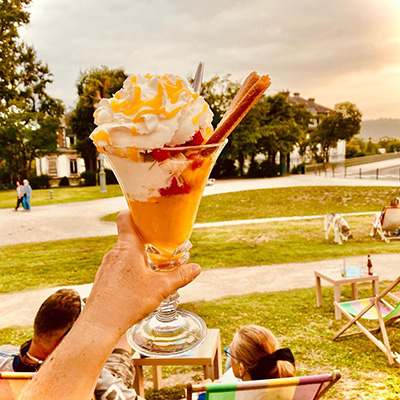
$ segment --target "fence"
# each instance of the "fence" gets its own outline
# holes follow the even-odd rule
[[[400,181],[400,167],[396,166],[384,168],[376,168],[372,169],[365,166],[352,166],[348,167],[342,164],[315,164],[306,168],[306,173],[314,173],[314,175],[329,177],[357,178],[360,179],[373,179],[377,180],[381,179],[386,180],[396,180]]]

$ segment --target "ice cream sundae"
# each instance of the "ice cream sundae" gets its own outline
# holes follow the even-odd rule
[[[177,267],[187,262],[191,245],[189,240],[205,184],[214,164],[230,133],[258,100],[269,85],[269,78],[252,73],[245,81],[220,123],[214,132],[211,124],[213,115],[207,103],[185,80],[173,75],[134,75],[126,79],[122,88],[109,99],[102,99],[94,114],[97,127],[90,135],[100,152],[104,154],[112,166],[127,200],[135,227],[145,243],[148,262],[153,269],[159,270]],[[132,347],[145,355],[180,354],[193,349],[204,340],[206,329],[204,321],[194,314],[177,309],[177,294],[163,301],[157,311],[130,330],[128,340]]]
[[[150,75],[142,76],[130,76],[125,82],[122,89],[110,99],[102,99],[95,113],[95,122],[98,126],[90,135],[100,152],[104,152],[111,163],[126,196],[134,223],[145,243],[152,245],[154,251],[159,253],[170,259],[173,254],[190,236],[205,183],[213,165],[213,160],[217,155],[215,151],[204,156],[204,148],[196,150],[193,146],[198,146],[206,143],[213,133],[211,122],[213,115],[208,105],[200,95],[192,90],[189,83],[174,75],[154,76]]]

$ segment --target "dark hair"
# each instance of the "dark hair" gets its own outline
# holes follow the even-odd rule
[[[45,300],[37,313],[34,322],[34,336],[39,337],[43,337],[50,336],[57,331],[71,328],[71,327],[78,317],[81,311],[81,300],[79,295],[75,290],[69,289],[60,289]]]

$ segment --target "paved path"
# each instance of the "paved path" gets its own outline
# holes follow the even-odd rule
[[[103,222],[99,219],[105,215],[119,211],[127,207],[123,197],[117,197],[86,202],[66,203],[47,206],[34,206],[34,199],[31,213],[19,212],[14,212],[10,209],[0,209],[0,246],[24,243],[41,242],[51,240],[62,240],[74,238],[116,235],[117,231],[115,223]],[[323,185],[334,186],[400,186],[400,181],[384,181],[335,178],[328,178],[311,175],[298,175],[279,178],[273,178],[217,181],[213,186],[206,187],[205,195],[238,191],[268,188],[308,186],[319,186]]]
[[[315,285],[314,270],[339,270],[342,263],[341,259],[314,262],[264,265],[256,266],[208,270],[204,270],[198,278],[187,286],[179,291],[181,303],[190,302],[215,300],[229,296],[239,296],[251,293],[263,293],[313,287]],[[59,288],[47,288],[41,290],[21,292],[0,295],[0,329],[14,325],[31,325],[37,310],[43,301]],[[375,270],[379,275],[381,280],[394,280],[399,274],[399,254],[371,255]],[[346,265],[365,265],[367,260],[365,255],[361,257],[346,257]],[[92,285],[69,286],[76,290],[85,298],[89,295]]]
[[[0,245],[34,242],[116,234],[116,225],[99,221],[101,216],[118,211],[126,207],[124,199],[120,197],[86,202],[34,207],[31,213],[16,213],[9,210],[0,210]],[[213,300],[224,297],[251,293],[276,291],[310,287],[314,285],[313,270],[318,269],[339,269],[342,260],[325,260],[318,262],[282,264],[224,269],[206,270],[192,283],[180,291],[182,302]],[[300,186],[332,185],[343,186],[400,186],[400,182],[317,177],[310,175],[267,179],[221,181],[206,189],[206,194],[212,194],[255,189]],[[43,300],[57,289],[49,288],[44,290],[29,291],[0,295],[0,329],[11,325],[31,325],[35,314]],[[376,270],[382,279],[394,279],[399,273],[399,254],[389,254],[385,255],[374,255],[373,260]],[[347,259],[349,265],[362,265],[366,262],[365,257],[353,257]],[[73,287],[86,297],[91,289],[91,284]]]

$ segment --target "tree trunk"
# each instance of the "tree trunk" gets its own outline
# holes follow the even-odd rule
[[[240,150],[238,157],[239,165],[239,175],[242,176],[244,175],[244,160],[245,162],[243,154]]]

